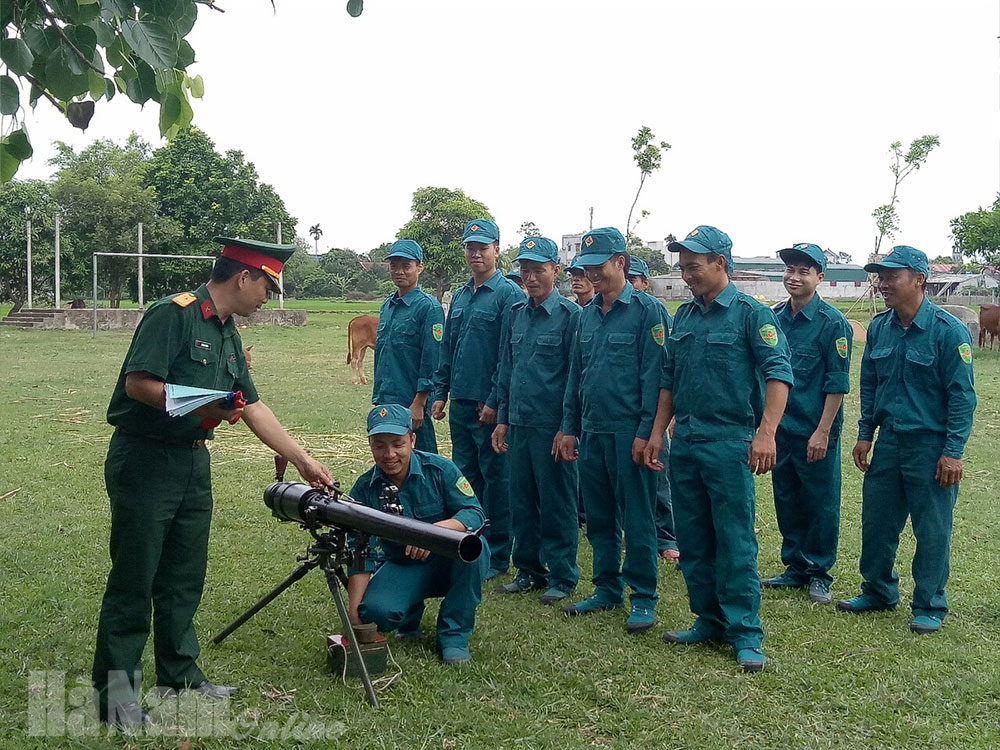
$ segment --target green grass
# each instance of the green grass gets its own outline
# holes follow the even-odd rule
[[[676,568],[661,566],[658,628],[646,636],[628,637],[620,611],[569,620],[529,595],[505,599],[487,590],[472,641],[474,662],[458,670],[441,666],[433,654],[433,605],[426,615],[424,641],[392,646],[404,674],[381,693],[382,710],[370,710],[356,681],[346,685],[325,669],[324,636],[340,630],[333,603],[319,574],[308,575],[219,647],[208,646],[211,637],[292,570],[308,536],[297,528],[273,521],[260,498],[274,472],[269,454],[242,425],[221,430],[212,450],[216,506],[206,587],[197,623],[204,648],[200,662],[211,678],[243,688],[231,707],[242,738],[191,737],[191,748],[290,747],[296,742],[271,738],[278,729],[307,735],[309,722],[327,726],[326,739],[300,743],[312,747],[557,748],[595,746],[622,748],[914,748],[997,747],[1000,742],[1000,598],[995,575],[1000,563],[1000,505],[996,502],[1000,460],[1000,354],[976,352],[979,406],[956,516],[950,594],[953,612],[941,634],[918,638],[907,631],[908,610],[857,618],[806,603],[802,593],[765,592],[762,606],[769,668],[757,677],[740,673],[729,649],[667,647],[659,640],[663,630],[691,623],[683,582]],[[18,489],[0,502],[0,746],[20,748],[177,747],[184,735],[137,740],[26,736],[30,672],[38,670],[64,671],[68,687],[89,675],[99,605],[106,577],[109,516],[101,468],[111,429],[103,422],[108,399],[129,340],[129,332],[100,333],[0,330],[0,496]],[[317,315],[300,329],[246,329],[243,342],[252,344],[258,389],[286,425],[327,463],[346,486],[368,465],[362,431],[371,387],[352,386],[345,358],[345,315]],[[844,442],[843,526],[834,596],[854,595],[859,585],[861,478],[850,462],[851,428]],[[759,484],[760,568],[768,575],[781,569],[769,479]],[[904,598],[911,592],[912,533],[905,531],[899,553]],[[580,555],[586,582],[590,571],[590,549],[584,542]],[[857,419],[857,394],[848,399],[848,426]],[[146,677],[154,676],[149,652]]]

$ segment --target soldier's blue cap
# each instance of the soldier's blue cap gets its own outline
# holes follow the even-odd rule
[[[593,266],[602,265],[616,254],[627,253],[627,244],[625,238],[617,228],[611,227],[604,227],[591,230],[585,234],[582,240],[582,251],[576,258],[582,266]]]
[[[423,250],[420,244],[413,240],[403,239],[394,242],[386,259],[397,258],[411,259],[419,262],[423,262]]]
[[[570,263],[566,270],[570,274],[572,275],[577,273],[582,274],[585,272],[582,264],[580,261],[580,255],[576,255]]]
[[[902,268],[907,268],[929,276],[929,268],[927,256],[921,251],[910,246],[900,245],[893,247],[889,255],[880,261],[864,265],[864,271],[871,273],[887,269]]]
[[[520,280],[522,279],[520,271],[520,267],[518,265],[514,265],[511,270],[511,271],[505,274],[506,278],[514,280]]]
[[[462,240],[463,244],[471,242],[477,242],[485,244],[489,244],[499,241],[499,230],[496,224],[491,219],[482,218],[480,219],[475,219],[467,223],[465,227]]]
[[[733,271],[733,262],[731,253],[732,241],[726,233],[712,226],[706,225],[700,225],[687,234],[684,240],[671,242],[667,247],[670,252],[678,253],[682,250],[688,250],[692,252],[703,254],[713,254],[722,255],[727,260],[727,270],[731,275]]]
[[[648,279],[650,274],[650,270],[648,264],[643,260],[633,255],[630,255],[630,262],[627,276],[641,276]]]
[[[550,262],[559,263],[558,247],[554,241],[548,238],[536,236],[531,236],[525,238],[520,245],[517,258],[518,261],[526,260],[540,262]]]
[[[827,268],[827,258],[825,254],[818,245],[810,243],[795,243],[791,247],[783,249],[779,251],[779,256],[783,262],[787,264],[805,261],[819,266],[820,272],[825,273]]]
[[[406,407],[394,404],[376,405],[369,413],[367,421],[368,436],[383,434],[404,435],[412,430],[412,422],[410,410]]]

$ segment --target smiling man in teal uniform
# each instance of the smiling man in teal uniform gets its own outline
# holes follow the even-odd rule
[[[111,505],[111,567],[101,609],[93,671],[97,707],[102,720],[121,726],[141,726],[153,721],[139,703],[142,653],[149,636],[152,613],[157,686],[163,691],[190,689],[210,697],[225,698],[237,689],[210,683],[197,664],[199,648],[193,620],[204,586],[213,502],[207,441],[213,438],[213,429],[202,420],[230,420],[241,417],[261,441],[294,464],[302,477],[317,487],[333,484],[329,471],[294,442],[256,392],[232,315],[251,316],[278,288],[279,273],[295,247],[231,238],[216,238],[225,246],[205,286],[152,303],[141,319],[120,372],[108,410],[107,421],[115,427],[105,463],[105,481]],[[246,406],[229,409],[216,402],[185,416],[170,417],[165,410],[165,383],[242,392]]]
[[[728,276],[732,268],[731,239],[717,228],[702,225],[691,231],[683,241],[670,243],[670,252],[679,252],[679,268],[694,298],[679,307],[667,345],[663,379],[655,423],[645,456],[647,466],[662,469],[659,457],[663,433],[672,418],[676,418],[669,468],[681,569],[687,585],[691,610],[697,618],[691,630],[666,632],[665,642],[688,645],[723,640],[733,647],[737,661],[746,672],[760,671],[767,661],[761,647],[764,634],[759,615],[760,596],[755,525],[755,486],[753,476],[772,470],[776,460],[775,436],[793,379],[788,350],[772,310],[737,289]]]
[[[419,279],[424,267],[422,247],[416,241],[405,239],[394,242],[387,257],[391,279],[398,289],[381,306],[375,350],[373,404],[399,404],[410,408],[418,451],[438,452],[432,419],[429,397],[433,384],[432,377],[439,363],[444,317],[441,305],[435,298],[420,288]]]
[[[887,257],[864,268],[870,273],[878,273],[878,287],[889,310],[876,316],[870,325],[862,361],[860,389],[861,411],[857,443],[853,451],[854,464],[865,474],[863,484],[861,573],[864,579],[861,595],[838,602],[838,609],[854,613],[894,609],[899,601],[898,576],[894,568],[899,536],[909,515],[917,543],[912,565],[914,584],[910,630],[921,635],[939,631],[949,610],[945,587],[948,580],[953,513],[962,476],[965,445],[971,432],[977,400],[974,388],[972,344],[969,330],[959,319],[930,302],[924,294],[929,267],[925,253],[908,246],[896,246]],[[876,429],[880,432],[870,462],[868,457]]]
[[[463,236],[466,260],[473,277],[455,293],[447,316],[440,363],[434,379],[433,418],[444,419],[446,400],[451,399],[449,422],[455,462],[470,482],[489,520],[486,537],[490,544],[492,556],[488,580],[508,571],[511,554],[511,523],[504,455],[493,452],[491,437],[497,420],[496,376],[498,367],[502,321],[513,304],[525,298],[521,289],[496,268],[499,255],[499,230],[493,221],[484,218],[467,222]]]
[[[762,586],[769,588],[808,588],[809,600],[821,604],[831,604],[830,586],[833,580],[830,571],[836,561],[840,519],[841,491],[840,435],[842,430],[844,395],[849,392],[852,329],[844,314],[822,299],[816,290],[824,278],[828,259],[819,246],[809,243],[798,243],[778,253],[786,265],[783,282],[790,298],[774,307],[780,328],[788,341],[796,387],[792,389],[777,435],[777,463],[772,471],[773,490],[777,522],[782,535],[781,558],[787,569],[779,575],[761,580]]]
[[[580,261],[598,294],[582,309],[563,407],[561,451],[563,460],[578,461],[587,519],[587,537],[593,548],[593,595],[562,608],[569,617],[623,607],[624,586],[631,588],[631,611],[627,621],[628,633],[643,633],[654,627],[657,600],[657,563],[654,518],[655,473],[643,466],[643,453],[653,425],[658,385],[662,372],[665,329],[656,299],[636,291],[627,281],[628,260],[625,237],[615,228],[597,228],[584,235]],[[622,562],[622,537],[626,552]]]
[[[513,593],[546,588],[540,601],[550,605],[569,596],[579,581],[577,505],[578,480],[576,463],[560,460],[559,447],[563,405],[570,359],[581,307],[561,295],[554,285],[559,274],[558,247],[551,239],[533,236],[524,238],[519,248],[518,263],[530,299],[515,303],[504,323],[498,379],[499,420],[493,435],[493,450],[507,454],[514,539],[513,561],[518,573],[512,582],[498,588],[499,593]]]

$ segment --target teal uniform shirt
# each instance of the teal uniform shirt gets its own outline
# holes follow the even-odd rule
[[[649,439],[655,414],[662,363],[662,347],[666,335],[661,311],[664,307],[648,294],[638,292],[627,282],[625,287],[607,314],[603,312],[601,295],[596,295],[590,303],[582,308],[578,326],[578,334],[571,359],[563,412],[562,433],[579,437],[582,433],[630,433],[643,440]]]
[[[700,297],[681,304],[675,317],[673,330],[667,341],[662,388],[673,392],[676,423],[674,437],[694,441],[717,440],[752,440],[763,413],[765,380],[778,380],[792,385],[794,381],[787,344],[777,332],[777,320],[773,311],[739,290],[731,282],[712,302],[706,312]]]
[[[793,315],[790,301],[782,301],[773,309],[790,350],[795,386],[790,392],[786,408],[780,424],[781,429],[795,435],[810,437],[820,422],[827,394],[847,394],[850,389],[850,360],[853,336],[852,328],[843,314],[816,294],[797,315]],[[833,443],[840,438],[843,421],[843,406],[831,426],[830,439]]]
[[[416,393],[432,391],[433,376],[439,362],[444,319],[442,307],[434,297],[417,287],[401,298],[397,291],[383,301],[379,315],[379,323],[375,349],[373,404],[396,404],[410,406]]]
[[[516,284],[497,270],[492,277],[476,289],[472,278],[455,293],[446,321],[440,363],[434,379],[434,400],[466,400],[484,403],[491,408],[496,408],[495,376],[499,360],[501,326],[504,313],[516,302],[524,300],[524,294]]]
[[[860,389],[861,405],[858,441],[872,441],[876,427],[890,426],[897,434],[934,433],[945,437],[943,455],[953,458],[961,458],[972,427],[977,400],[974,389],[971,338],[968,328],[954,316],[925,299],[908,329],[903,328],[895,311],[891,310],[877,315],[870,325],[862,361]]]
[[[535,305],[530,299],[515,303],[505,320],[501,338],[501,354],[497,382],[498,408],[498,423],[559,430],[571,354],[581,307],[561,295],[557,289],[541,305]]]

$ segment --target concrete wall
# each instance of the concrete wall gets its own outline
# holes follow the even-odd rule
[[[263,309],[249,317],[233,316],[237,326],[257,326],[266,325],[301,326],[306,324],[306,312],[302,310],[293,310]],[[51,311],[55,314],[50,318],[43,318],[41,322],[36,322],[34,329],[48,329],[93,330],[93,309],[65,309]],[[113,309],[99,308],[97,312],[97,325],[99,330],[128,329],[137,327],[143,311],[139,309]]]

